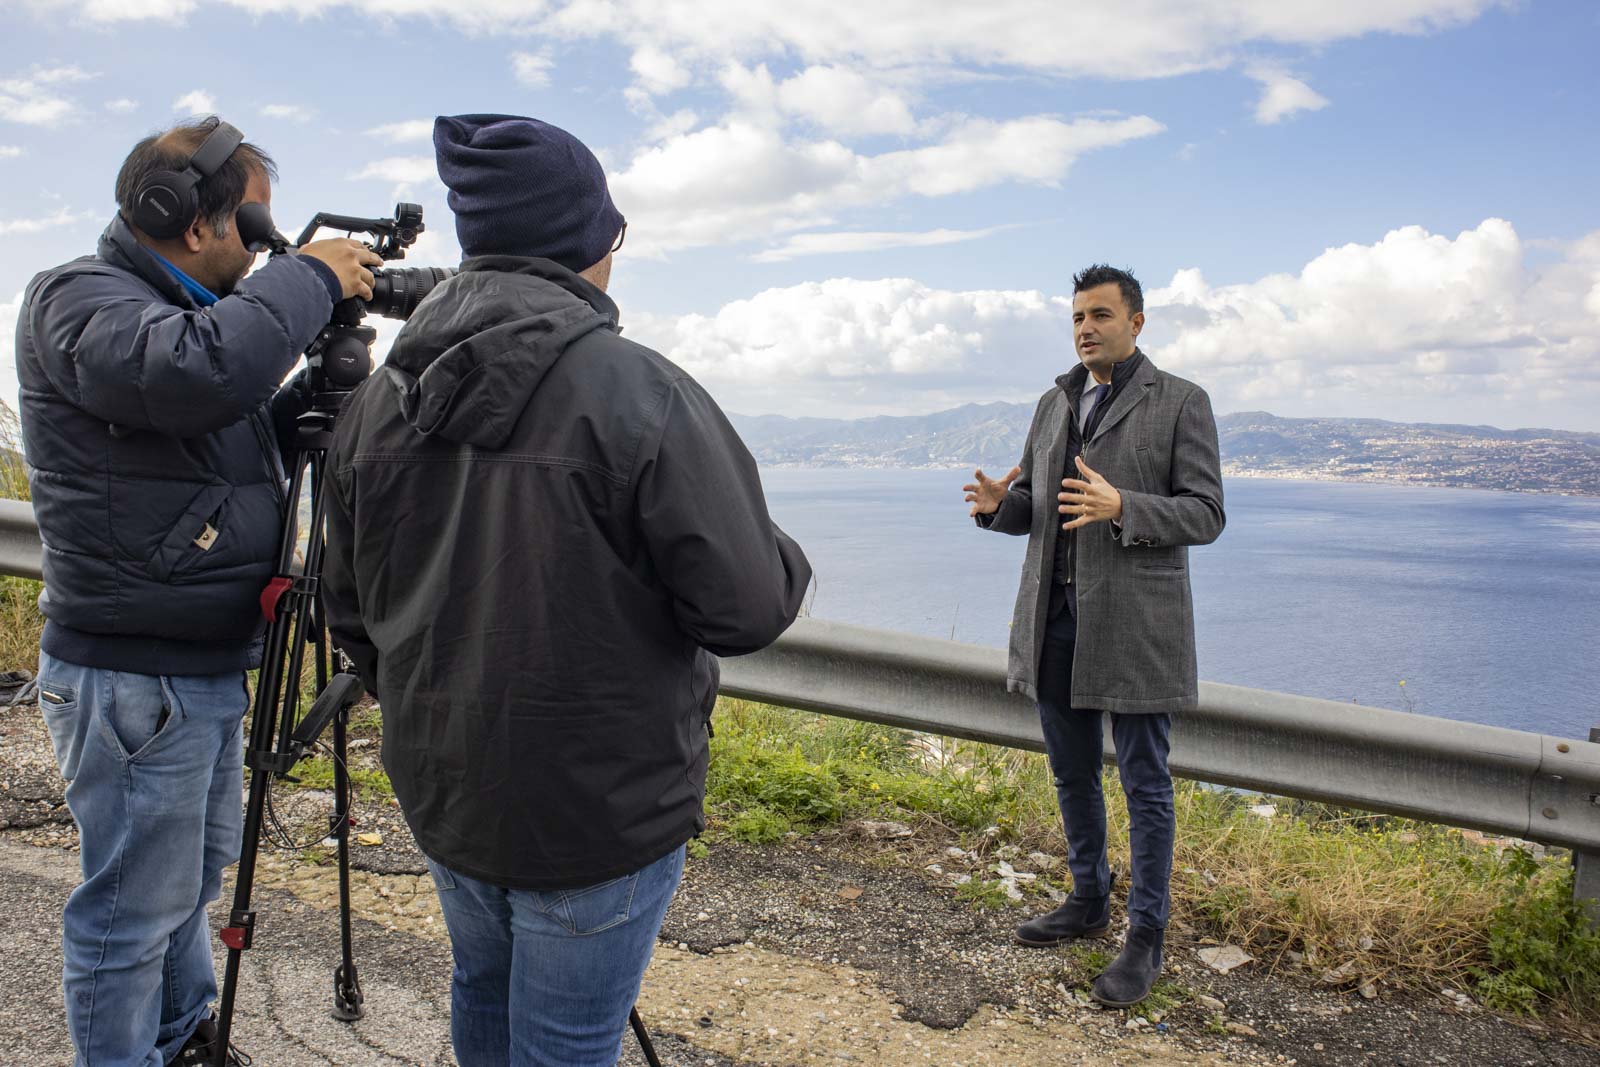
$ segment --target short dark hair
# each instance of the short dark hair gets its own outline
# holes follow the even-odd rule
[[[1073,294],[1108,284],[1117,284],[1130,315],[1142,312],[1144,305],[1141,285],[1130,271],[1115,268],[1105,264],[1095,264],[1075,275]]]
[[[168,130],[150,135],[136,144],[124,161],[116,179],[115,192],[119,210],[125,220],[131,222],[134,214],[134,201],[140,187],[156,172],[162,170],[181,171],[208,136],[220,125],[221,119],[214,115],[182,123]],[[252,175],[263,175],[272,182],[277,179],[276,164],[261,148],[247,142],[241,144],[215,172],[198,183],[198,215],[205,219],[219,236],[226,235],[233,215],[241,203]]]

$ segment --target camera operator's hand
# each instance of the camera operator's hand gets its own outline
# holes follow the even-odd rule
[[[318,259],[332,269],[339,280],[345,300],[353,296],[369,301],[373,298],[372,287],[374,279],[370,267],[380,266],[384,260],[360,241],[348,238],[333,238],[312,242],[300,248],[299,254]]]

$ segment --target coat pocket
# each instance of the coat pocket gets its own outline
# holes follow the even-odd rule
[[[229,485],[211,485],[201,489],[191,501],[183,514],[170,529],[145,568],[154,580],[164,582],[190,569],[209,552],[218,550],[215,542],[228,535],[223,530],[227,504],[233,490]]]
[[[1158,485],[1155,470],[1153,454],[1149,446],[1142,444],[1135,449],[1135,456],[1141,484],[1141,490],[1147,494],[1167,496],[1166,487]]]

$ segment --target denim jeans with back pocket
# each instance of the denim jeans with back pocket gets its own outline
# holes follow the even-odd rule
[[[428,860],[453,946],[451,1041],[460,1067],[612,1067],[617,1061],[627,1022],[669,903],[682,875],[686,849],[680,847],[634,873],[584,888],[544,891],[500,888],[465,876]]]
[[[164,1067],[208,1011],[216,989],[205,906],[219,895],[223,868],[238,859],[242,828],[242,719],[249,701],[243,672],[203,676],[153,676],[83,667],[40,653],[40,703],[80,837],[82,882],[67,899],[63,928],[65,1003],[78,1067]]]

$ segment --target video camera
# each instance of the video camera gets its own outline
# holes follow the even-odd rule
[[[345,392],[364,382],[371,372],[371,349],[377,331],[361,322],[367,313],[374,312],[388,318],[406,320],[434,287],[457,272],[452,268],[424,267],[375,270],[371,302],[354,297],[336,303],[330,322],[306,350],[310,395]],[[314,215],[293,245],[277,232],[265,205],[254,203],[241,206],[236,219],[242,243],[253,252],[268,251],[273,255],[292,254],[311,241],[320,228],[372,235],[375,239],[369,246],[385,261],[401,259],[424,230],[422,206],[414,203],[398,202],[392,218],[364,218],[320,212]]]

